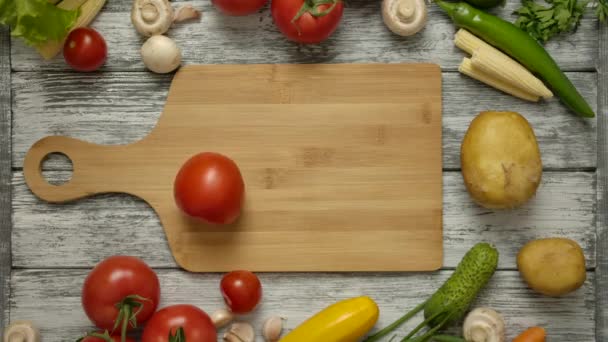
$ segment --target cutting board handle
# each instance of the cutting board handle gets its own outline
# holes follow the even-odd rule
[[[23,169],[26,183],[32,192],[43,200],[54,203],[66,202],[104,192],[109,192],[112,185],[112,179],[118,176],[111,177],[112,170],[103,170],[104,164],[116,164],[116,150],[118,146],[105,146],[89,143],[84,141],[63,136],[48,136],[34,143],[25,156]],[[49,184],[42,174],[42,164],[45,158],[51,153],[62,153],[72,161],[73,173],[69,181],[60,185]],[[100,182],[99,176],[100,172],[111,175],[103,178],[104,182]]]

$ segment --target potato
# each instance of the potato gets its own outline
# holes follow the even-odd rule
[[[519,252],[517,258],[517,263],[519,271],[522,277],[532,289],[542,294],[549,296],[560,296],[571,292],[579,288],[586,281],[586,268],[585,261],[582,249],[575,241],[564,238],[549,238],[530,241]]]
[[[534,132],[526,119],[518,113],[512,112],[495,112],[490,111],[480,113],[471,123],[466,133],[461,146],[461,163],[462,173],[466,187],[475,202],[484,207],[493,209],[512,208],[522,205],[534,195],[540,182],[542,173],[542,165],[540,153]]]

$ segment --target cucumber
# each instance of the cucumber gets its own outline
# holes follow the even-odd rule
[[[449,279],[426,301],[422,303],[391,324],[365,339],[364,342],[372,342],[377,341],[413,317],[423,309],[425,320],[418,325],[406,336],[400,341],[405,342],[425,342],[435,335],[446,325],[463,317],[480,290],[486,285],[496,270],[499,256],[498,251],[488,243],[478,243],[467,252]],[[421,335],[416,336],[427,324],[430,328]]]
[[[454,272],[451,276],[435,294],[429,299],[424,308],[424,315],[427,320],[437,314],[435,319],[430,320],[430,325],[433,326],[440,324],[444,317],[441,313],[443,312],[449,314],[449,318],[443,323],[446,324],[461,319],[464,315],[479,292],[488,282],[496,270],[498,261],[498,251],[488,243],[478,243],[466,253]]]

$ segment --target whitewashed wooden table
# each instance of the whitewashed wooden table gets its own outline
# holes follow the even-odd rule
[[[453,46],[454,25],[432,5],[428,24],[423,32],[409,39],[390,34],[381,22],[379,0],[349,0],[341,27],[329,41],[319,46],[298,46],[283,39],[274,26],[268,9],[247,17],[235,18],[218,15],[207,0],[192,2],[204,11],[202,22],[179,25],[169,33],[182,48],[185,64],[254,63],[308,63],[435,62],[443,69],[444,143],[444,269],[431,273],[313,274],[261,274],[266,293],[261,309],[250,318],[259,325],[265,316],[277,313],[288,318],[287,329],[291,329],[308,316],[338,299],[364,294],[374,297],[382,309],[378,326],[384,326],[431,294],[451,273],[466,250],[479,240],[494,243],[501,253],[499,269],[476,303],[495,307],[507,317],[509,338],[532,324],[545,326],[551,341],[608,341],[608,296],[606,292],[608,264],[607,206],[606,118],[608,111],[608,31],[589,14],[575,34],[555,39],[546,47],[599,114],[597,120],[580,120],[556,101],[536,105],[517,100],[460,75],[456,71],[463,54]],[[44,341],[70,341],[91,328],[80,306],[80,289],[87,270],[105,257],[119,253],[140,256],[160,273],[163,304],[193,303],[210,312],[222,304],[218,288],[220,274],[190,274],[178,269],[169,251],[161,226],[153,211],[143,201],[124,195],[104,195],[63,205],[50,205],[34,197],[24,184],[22,170],[23,155],[34,141],[48,135],[67,135],[97,143],[114,144],[131,142],[146,136],[160,115],[172,75],[154,75],[144,69],[138,54],[142,41],[129,22],[130,0],[110,0],[93,26],[106,37],[110,58],[101,72],[82,74],[69,70],[61,58],[45,63],[29,48],[0,30],[0,288],[0,320],[32,319],[41,325]],[[524,207],[510,212],[493,212],[474,205],[464,189],[459,168],[459,144],[471,119],[481,110],[511,110],[520,112],[532,123],[540,143],[545,172],[537,197]],[[519,278],[515,263],[516,252],[527,240],[549,236],[564,236],[577,240],[584,249],[588,267],[588,280],[579,291],[560,299],[543,297],[531,292]],[[48,179],[64,179],[70,173],[70,165],[53,158],[43,166]],[[517,0],[509,0],[506,7],[496,11],[506,17],[519,5]]]

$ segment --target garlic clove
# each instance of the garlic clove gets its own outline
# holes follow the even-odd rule
[[[279,341],[283,328],[283,318],[278,316],[274,316],[267,319],[264,323],[262,329],[262,335],[266,342],[275,342]]]
[[[192,5],[188,4],[180,7],[175,11],[175,16],[174,14],[173,22],[177,23],[180,22],[193,19],[198,19],[202,16],[201,11],[195,9]]]
[[[225,342],[255,342],[255,334],[253,326],[251,324],[243,322],[237,322],[232,324],[229,330],[224,334],[223,338]]]
[[[40,333],[37,327],[30,321],[20,320],[22,321],[16,321],[12,323],[5,329],[3,338],[3,342],[40,342],[41,338]]]
[[[221,328],[225,326],[231,322],[234,318],[234,315],[228,310],[223,308],[217,310],[211,314],[211,319],[217,329]]]

